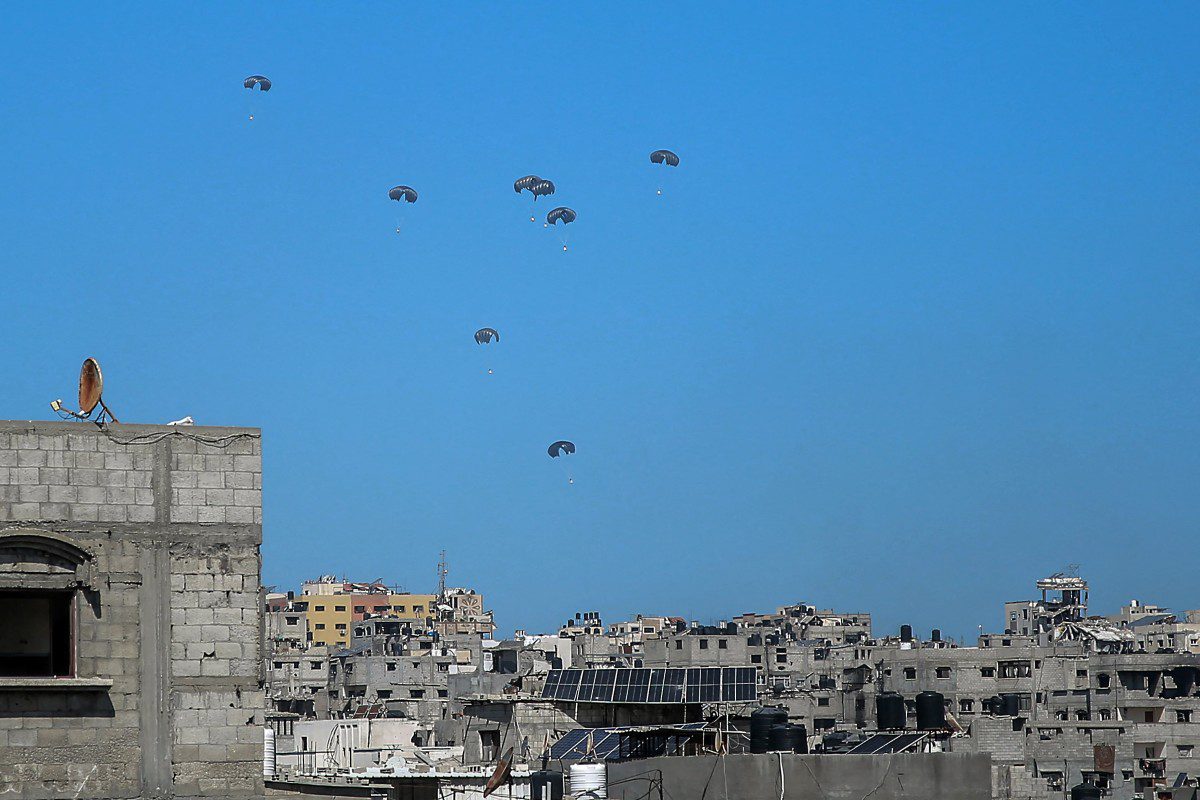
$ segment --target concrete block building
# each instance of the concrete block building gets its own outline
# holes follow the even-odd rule
[[[261,436],[258,429],[113,425],[105,429],[83,422],[0,422],[0,796],[7,798],[262,798],[263,700],[260,652]]]

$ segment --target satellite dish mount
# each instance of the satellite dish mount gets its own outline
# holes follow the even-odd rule
[[[83,363],[80,374],[78,399],[80,411],[77,412],[65,407],[61,399],[51,401],[51,408],[65,419],[71,418],[94,421],[98,425],[102,426],[108,422],[119,423],[119,421],[102,400],[103,378],[99,363],[96,359],[89,357]],[[92,415],[98,407],[101,411],[93,420]]]

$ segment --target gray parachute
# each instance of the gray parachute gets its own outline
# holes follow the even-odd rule
[[[514,191],[519,194],[523,191],[528,191],[533,195],[535,200],[540,196],[551,195],[555,193],[555,186],[553,182],[539,177],[535,175],[527,175],[514,182]]]
[[[253,89],[257,86],[262,91],[268,91],[272,88],[272,83],[270,79],[261,75],[253,75],[245,78],[243,82],[243,86],[248,89]]]
[[[569,441],[561,440],[555,442],[549,446],[547,452],[550,457],[555,458],[565,454],[567,455],[574,454],[576,450],[575,445]]]
[[[523,191],[532,191],[532,187],[543,180],[535,175],[528,175],[518,179],[514,183],[514,191],[519,194]]]
[[[662,149],[653,151],[650,155],[650,162],[656,164],[664,164],[668,166],[675,167],[679,165],[680,161],[679,157],[673,151]]]
[[[571,209],[566,207],[557,207],[548,213],[546,219],[547,225],[556,225],[560,220],[565,225],[575,221],[577,216],[575,212]]]
[[[404,201],[410,203],[416,203],[418,196],[417,192],[411,187],[403,185],[398,185],[389,190],[388,195],[389,199],[397,201]]]
[[[475,341],[479,344],[489,344],[494,340],[499,343],[500,335],[494,328],[480,328],[474,335]]]

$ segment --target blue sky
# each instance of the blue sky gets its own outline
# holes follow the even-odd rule
[[[504,630],[550,628],[574,611],[676,613],[705,621],[798,600],[875,613],[879,631],[906,622],[959,635],[1000,625],[1000,602],[1030,596],[1035,578],[1078,562],[1104,612],[1133,596],[1177,608],[1200,606],[1190,579],[1198,565],[1200,226],[1200,12],[1189,4],[761,4],[751,14],[726,4],[656,6],[224,5],[8,10],[0,34],[0,164],[6,311],[0,318],[4,418],[49,418],[48,400],[71,395],[79,360],[93,354],[104,364],[109,404],[127,421],[161,422],[190,414],[200,423],[262,426],[265,438],[264,581],[289,587],[324,571],[430,590],[439,549],[448,550],[452,581],[483,589]],[[529,172],[551,178],[578,216],[568,253],[529,214],[511,181]],[[401,182],[422,193],[399,236],[387,189]],[[663,146],[682,156],[661,199],[647,153]],[[254,72],[275,80],[250,123],[241,78]],[[575,440],[574,486],[544,449],[558,438]],[[474,329],[499,328],[501,344],[476,347]]]

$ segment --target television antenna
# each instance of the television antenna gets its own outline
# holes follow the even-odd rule
[[[51,402],[51,408],[64,419],[73,418],[93,421],[100,426],[109,421],[119,424],[119,421],[102,400],[103,378],[99,363],[95,358],[89,357],[84,360],[80,373],[78,397],[79,411],[77,412],[65,407],[61,398]],[[98,406],[101,410],[94,420],[92,415]]]

